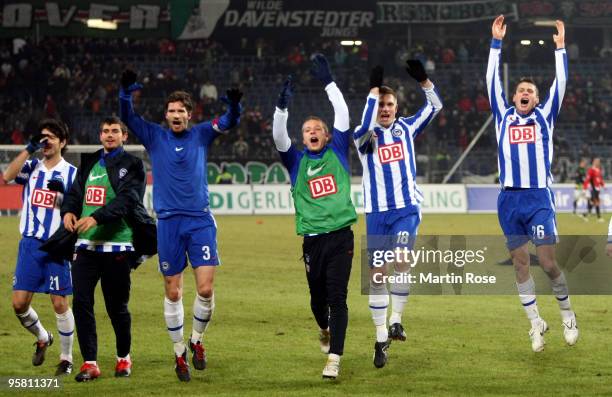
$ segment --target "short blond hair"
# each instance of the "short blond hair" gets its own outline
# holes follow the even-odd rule
[[[319,117],[315,116],[309,116],[303,121],[302,130],[302,134],[304,131],[304,124],[309,121],[313,120],[321,122],[323,126],[324,131],[327,133],[329,133],[330,132],[326,122]]]

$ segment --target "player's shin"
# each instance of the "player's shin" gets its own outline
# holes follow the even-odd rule
[[[394,271],[394,282],[389,283],[389,289],[391,296],[391,304],[392,312],[388,322],[391,324],[402,323],[402,314],[409,295],[408,272]]]
[[[387,317],[387,308],[389,304],[389,295],[385,284],[377,283],[370,283],[369,300],[369,306],[374,324],[376,327],[376,338],[377,342],[385,342],[388,338],[388,333],[386,321]]]
[[[536,301],[535,288],[535,284],[533,279],[530,274],[529,277],[525,282],[521,283],[517,282],[517,286],[519,297],[528,318],[533,326],[537,325],[540,319],[539,313]]]
[[[571,306],[568,288],[564,273],[561,272],[557,278],[551,280],[552,291],[555,296],[558,303],[562,318],[563,321],[570,321],[574,316]]]
[[[196,295],[193,306],[193,315],[194,317],[191,337],[191,341],[195,343],[202,340],[203,334],[206,330],[211,320],[215,305],[214,298],[214,294],[208,298],[203,297],[196,293]]]
[[[35,310],[30,306],[26,312],[16,315],[19,320],[24,328],[26,329],[36,337],[38,341],[46,342],[48,339],[48,333],[45,329],[40,321],[38,316]]]
[[[64,360],[72,362],[72,354],[74,335],[75,324],[74,317],[72,310],[69,308],[65,313],[59,314],[56,313],[56,321],[58,330],[60,337],[60,344],[61,348],[60,357],[60,361]]]
[[[185,352],[186,348],[183,337],[184,312],[182,298],[175,302],[172,301],[166,297],[164,301],[164,315],[169,335],[174,345],[175,355],[180,356]]]

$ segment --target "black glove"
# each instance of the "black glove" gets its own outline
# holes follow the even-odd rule
[[[126,94],[130,94],[134,91],[141,89],[143,86],[139,83],[137,83],[137,76],[134,71],[130,69],[126,69],[122,74],[121,79],[121,85],[122,91]]]
[[[311,75],[319,80],[326,86],[333,81],[330,67],[328,62],[324,55],[320,53],[316,53],[311,57],[312,63],[312,67],[310,70]]]
[[[47,182],[47,188],[48,190],[57,192],[61,193],[65,193],[65,189],[63,181],[64,180],[60,177],[56,177],[51,179]]]
[[[286,109],[293,94],[294,87],[291,74],[289,75],[283,85],[283,87],[278,97],[277,104],[278,109]]]
[[[222,100],[222,101],[230,106],[238,106],[243,94],[240,90],[236,88],[231,88],[233,89],[228,89],[226,92],[226,96],[225,96],[219,99]]]
[[[421,83],[427,80],[428,78],[422,63],[418,60],[410,59],[406,61],[407,66],[406,70],[410,76],[416,80],[417,82]]]
[[[377,65],[371,70],[370,77],[370,88],[379,87],[383,86],[383,79],[384,69],[381,65]]]
[[[46,145],[46,142],[48,138],[42,134],[36,134],[31,136],[30,140],[26,148],[26,149],[30,155],[41,149]]]

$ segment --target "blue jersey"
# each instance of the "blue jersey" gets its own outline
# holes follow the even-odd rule
[[[198,216],[208,212],[209,203],[207,173],[207,159],[208,149],[214,139],[237,124],[239,120],[239,112],[235,113],[229,111],[221,117],[212,121],[200,123],[193,126],[180,134],[173,133],[170,129],[164,128],[159,125],[145,120],[134,112],[130,95],[120,95],[120,115],[122,120],[139,139],[146,149],[151,159],[154,184],[153,189],[153,201],[154,209],[159,218],[166,218],[177,214]]]
[[[501,40],[492,39],[486,77],[488,94],[494,118],[498,148],[498,162],[500,183],[503,187],[526,188],[547,188],[552,182],[551,164],[553,156],[553,132],[565,91],[567,79],[567,57],[565,49],[557,49],[555,53],[556,77],[551,86],[546,100],[538,105],[527,115],[522,115],[517,112],[514,106],[510,106],[506,101],[502,86],[499,69],[501,54]]]
[[[387,129],[376,123],[379,97],[371,94],[368,96],[361,123],[355,130],[353,136],[363,168],[363,175],[362,182],[364,193],[364,205],[366,213],[379,212],[419,205],[423,199],[422,193],[416,184],[416,158],[414,148],[414,140],[433,119],[442,108],[442,101],[434,87],[423,88],[426,98],[426,103],[416,114],[410,117],[399,117]]]
[[[64,192],[69,191],[75,178],[77,169],[72,165],[63,159],[51,169],[47,169],[41,160],[33,159],[26,162],[15,179],[15,183],[23,185],[22,199],[23,203],[20,224],[20,231],[23,237],[31,237],[45,241],[56,231],[62,221],[60,211],[64,194],[54,191],[47,190],[47,183],[53,178],[62,180],[64,184]]]

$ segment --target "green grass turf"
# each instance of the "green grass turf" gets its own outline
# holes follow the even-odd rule
[[[154,258],[133,273],[131,307],[133,326],[133,376],[128,379],[114,379],[114,337],[99,289],[96,298],[101,378],[90,384],[77,384],[72,377],[64,379],[61,395],[241,395],[296,395],[317,396],[356,395],[481,396],[485,395],[568,396],[612,395],[612,319],[609,311],[612,301],[610,296],[572,296],[572,302],[577,312],[582,335],[575,347],[565,347],[557,306],[551,295],[539,298],[540,312],[550,325],[545,352],[537,355],[531,352],[528,334],[529,325],[516,296],[411,296],[402,320],[408,331],[408,342],[392,344],[387,367],[377,370],[372,365],[374,334],[366,297],[359,294],[359,246],[356,251],[349,293],[349,325],[340,378],[335,382],[320,379],[326,357],[319,352],[316,324],[311,314],[300,249],[301,240],[295,236],[293,218],[289,216],[218,216],[220,254],[223,262],[216,277],[216,311],[205,338],[210,366],[203,372],[193,371],[191,383],[179,384],[173,370],[173,351],[163,320],[163,284]],[[53,374],[59,351],[59,340],[49,349],[46,362],[39,368],[30,365],[33,337],[21,327],[13,314],[10,302],[12,276],[19,237],[17,218],[0,218],[0,291],[4,301],[0,308],[0,377],[45,376]],[[500,234],[496,215],[425,215],[420,230],[420,234]],[[607,226],[563,214],[558,217],[560,234],[605,234]],[[33,303],[45,326],[57,334],[53,313],[47,296],[37,295]],[[185,291],[186,333],[190,331],[194,283],[191,271],[186,271]],[[355,231],[357,246],[365,229],[361,216]],[[75,340],[75,366],[81,365],[81,357]],[[1,387],[0,395],[18,395]]]

